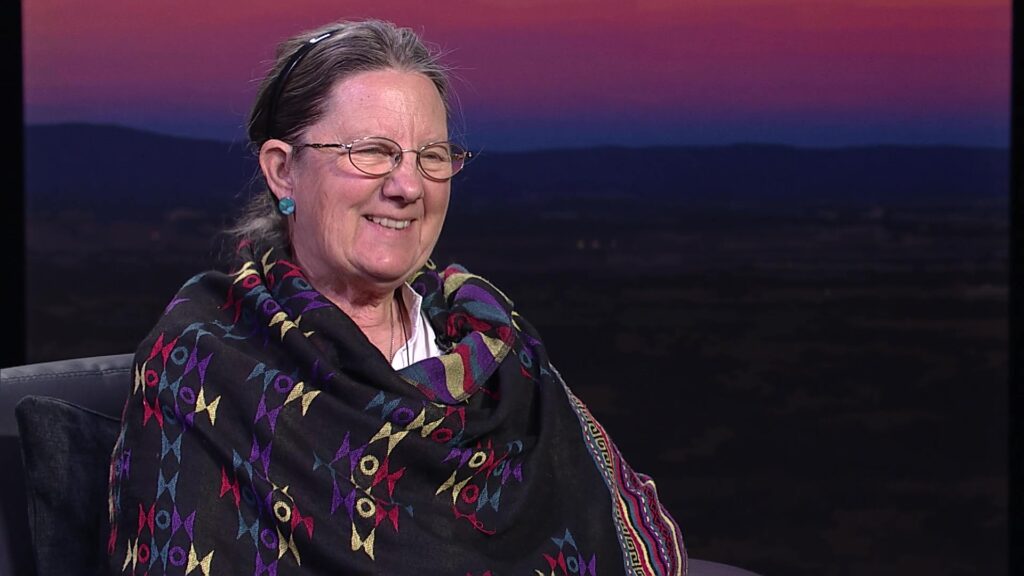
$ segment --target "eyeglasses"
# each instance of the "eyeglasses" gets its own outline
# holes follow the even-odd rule
[[[466,160],[472,157],[472,153],[458,145],[447,141],[429,143],[417,149],[403,149],[397,142],[385,137],[374,136],[360,139],[348,144],[313,143],[299,144],[296,148],[333,149],[343,149],[352,165],[362,173],[376,177],[382,177],[388,175],[400,165],[406,152],[416,153],[418,170],[428,179],[438,182],[448,181],[464,167]]]

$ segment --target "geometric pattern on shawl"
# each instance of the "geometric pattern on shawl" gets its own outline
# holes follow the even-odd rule
[[[655,483],[650,477],[633,471],[625,461],[607,433],[582,402],[573,394],[557,371],[551,368],[561,383],[581,424],[585,443],[612,496],[612,506],[617,533],[623,553],[624,566],[628,575],[662,574],[686,576],[687,558],[680,529],[674,520],[659,503]]]

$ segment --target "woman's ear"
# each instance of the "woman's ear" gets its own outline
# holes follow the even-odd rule
[[[292,164],[294,149],[290,144],[278,139],[269,139],[261,146],[259,154],[259,162],[263,175],[272,194],[278,199],[292,197],[294,192]]]

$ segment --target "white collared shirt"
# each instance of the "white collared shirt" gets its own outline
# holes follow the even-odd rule
[[[403,284],[401,290],[404,306],[408,313],[408,326],[411,326],[411,332],[406,342],[396,352],[391,360],[391,364],[394,369],[398,370],[424,359],[441,355],[441,351],[436,342],[436,335],[433,329],[422,310],[422,297],[407,284]]]

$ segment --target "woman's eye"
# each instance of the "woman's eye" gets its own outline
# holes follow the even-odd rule
[[[394,152],[388,148],[380,146],[374,146],[370,147],[366,147],[356,148],[352,150],[352,153],[360,156],[371,157],[390,157],[394,156]]]
[[[425,161],[435,163],[442,163],[450,161],[449,156],[444,150],[427,150],[421,153],[421,158]]]

